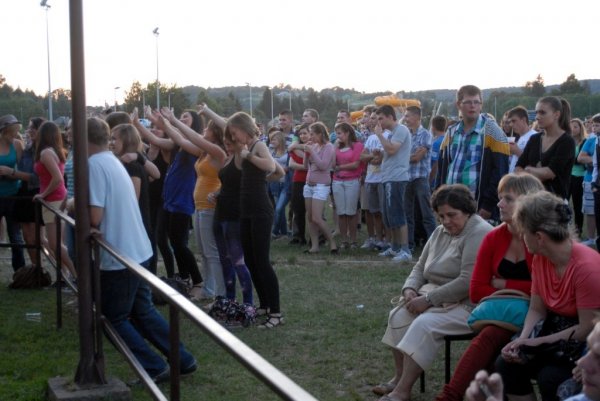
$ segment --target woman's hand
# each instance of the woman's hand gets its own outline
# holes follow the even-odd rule
[[[210,192],[207,196],[207,201],[211,204],[216,204],[217,198],[217,192]]]
[[[200,103],[199,105],[198,103],[197,110],[198,114],[202,114],[201,115],[205,113],[209,110],[210,110],[208,106],[204,103]]]
[[[139,116],[138,109],[139,108],[135,107],[134,108],[130,115],[131,120],[134,125],[138,123],[139,123]]]
[[[410,288],[406,288],[402,293],[402,295],[407,302],[417,297],[418,295],[418,294],[414,289]]]
[[[506,280],[501,278],[499,278],[494,277],[491,281],[491,286],[497,289],[505,289],[506,287]]]
[[[44,196],[41,195],[41,194],[37,194],[33,196],[33,200],[34,202],[40,200],[44,200]]]
[[[422,313],[432,306],[427,302],[425,296],[417,296],[408,301],[405,306],[408,311],[414,314],[418,314]]]
[[[167,119],[168,121],[173,122],[173,121],[175,118],[175,116],[173,112],[170,108],[166,107],[162,107],[161,109],[161,113],[163,117]]]
[[[7,166],[0,166],[0,176],[7,176],[12,175],[14,169]]]
[[[523,345],[534,346],[541,344],[538,338],[528,339],[530,338],[519,338],[508,343],[501,351],[501,354],[504,360],[511,363],[518,363],[522,364],[526,362],[523,358],[519,348]]]

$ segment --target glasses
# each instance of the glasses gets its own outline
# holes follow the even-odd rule
[[[462,100],[461,105],[466,106],[478,106],[482,105],[482,102],[478,100],[466,100],[468,101],[463,101]]]

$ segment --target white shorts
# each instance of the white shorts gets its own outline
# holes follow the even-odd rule
[[[308,198],[325,201],[328,199],[330,191],[330,186],[326,184],[308,184],[304,184],[303,193],[304,198]]]
[[[332,190],[334,199],[336,206],[336,211],[337,215],[345,215],[352,216],[356,214],[360,192],[360,182],[358,178],[351,180],[334,180],[332,183]]]

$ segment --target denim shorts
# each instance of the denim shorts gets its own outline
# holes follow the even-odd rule
[[[386,228],[396,229],[406,225],[406,220],[404,206],[404,195],[407,183],[407,181],[392,181],[383,183],[383,190],[384,196],[381,201],[383,222]]]
[[[583,182],[583,190],[582,209],[582,213],[588,215],[594,215],[594,194],[592,190],[591,182]]]
[[[308,198],[325,201],[328,199],[330,191],[330,185],[326,184],[308,184],[308,183],[304,185],[303,194],[304,198]]]

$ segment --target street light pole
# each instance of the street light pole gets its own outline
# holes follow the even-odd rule
[[[274,114],[273,97],[273,88],[269,87],[270,92],[271,108],[271,120],[272,122],[274,118]]]
[[[116,86],[115,88],[114,86],[114,97],[115,111],[118,111],[117,93],[117,90],[120,89],[120,86]]]
[[[40,2],[40,6],[45,8],[46,12],[46,19],[47,53],[47,58],[48,80],[48,117],[49,121],[53,121],[52,97],[51,84],[50,60],[49,39],[49,31],[48,10],[52,7],[48,4],[48,0],[43,0]]]
[[[253,117],[253,112],[252,95],[252,88],[250,83],[246,82],[246,84],[249,88],[249,92],[250,100],[249,98],[250,104],[250,116]]]
[[[157,110],[160,110],[160,99],[159,101],[160,93],[159,72],[159,66],[158,45],[159,29],[157,26],[153,31],[154,36],[155,34],[156,40],[156,94]]]

